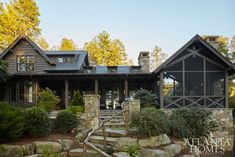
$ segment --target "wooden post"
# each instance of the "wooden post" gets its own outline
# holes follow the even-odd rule
[[[106,146],[106,142],[107,144],[106,139],[105,126],[104,124],[106,123],[103,123],[102,128],[102,132],[104,140],[103,146],[105,149]]]
[[[98,79],[95,78],[95,94],[98,94]]]
[[[126,77],[125,82],[125,98],[129,97],[128,96],[128,79]]]
[[[228,98],[229,97],[228,92],[228,73],[229,72],[225,71],[225,108],[228,108],[229,107],[229,103]]]
[[[163,99],[164,99],[163,96],[164,98],[163,91],[163,72],[161,72],[160,75],[160,108],[164,108],[164,104]]]
[[[39,89],[39,81],[37,79],[35,82],[35,103],[37,107],[37,102]]]
[[[185,60],[183,60],[183,73],[182,71],[183,75],[182,77],[183,79],[182,78],[183,83],[183,107],[185,107]]]
[[[69,103],[69,92],[68,94],[69,90],[69,83],[68,79],[65,79],[65,108],[67,108]]]
[[[203,97],[204,101],[204,107],[206,107],[206,61],[207,60],[203,59],[203,66],[204,80],[204,87],[203,85],[204,89],[204,99]]]

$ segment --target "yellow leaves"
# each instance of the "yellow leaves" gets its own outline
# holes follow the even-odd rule
[[[39,25],[40,21],[39,20],[39,16],[40,16],[38,8],[35,1],[33,0],[15,0],[10,2],[10,4],[5,4],[5,5],[1,3],[0,8],[0,49],[5,49],[18,35],[23,34],[27,35],[28,36],[33,39],[36,39],[40,33]]]
[[[109,37],[111,36],[105,31],[103,31],[98,35],[91,41],[86,43],[84,46],[85,49],[87,49],[91,61],[98,65],[102,65],[115,66],[119,65],[128,64],[128,60],[123,43],[118,39],[111,40]]]
[[[60,45],[59,50],[76,50],[77,48],[77,47],[72,39],[64,38],[63,38]]]

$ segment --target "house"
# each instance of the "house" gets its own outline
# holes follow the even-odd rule
[[[123,101],[128,97],[132,98],[137,90],[142,89],[147,89],[152,91],[158,95],[161,108],[170,108],[195,106],[215,108],[223,108],[228,106],[228,77],[235,72],[233,65],[211,45],[209,44],[198,35],[196,35],[174,54],[156,69],[152,72],[149,71],[149,52],[142,51],[139,55],[138,60],[139,66],[90,66],[88,54],[85,50],[71,51],[44,51],[33,42],[32,40],[25,36],[20,36],[0,55],[0,59],[5,60],[8,64],[8,71],[12,76],[10,80],[5,83],[0,85],[0,99],[14,104],[23,105],[35,105],[37,101],[37,97],[39,89],[47,87],[55,91],[58,96],[62,99],[57,108],[66,108],[71,100],[74,91],[78,89],[84,94],[99,94],[101,97],[100,102],[101,108],[120,108]]]

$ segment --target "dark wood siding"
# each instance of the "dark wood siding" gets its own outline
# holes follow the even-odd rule
[[[15,74],[17,71],[16,60],[16,56],[19,55],[34,55],[35,57],[35,67],[34,73],[40,74],[42,73],[46,73],[42,70],[44,70],[44,68],[50,66],[48,62],[43,58],[41,54],[36,51],[35,50],[26,40],[22,40],[11,50],[14,52],[8,52],[4,58],[3,58],[8,64],[8,72],[11,74]],[[27,73],[33,73],[31,72],[24,72]]]

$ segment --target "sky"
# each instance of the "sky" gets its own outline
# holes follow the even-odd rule
[[[66,37],[74,40],[78,47],[82,48],[85,42],[92,40],[97,35],[104,30],[107,31],[112,39],[118,38],[124,43],[128,56],[133,59],[134,63],[137,63],[138,55],[140,51],[152,51],[155,45],[161,47],[163,51],[171,55],[196,34],[203,35],[222,35],[231,38],[235,33],[235,0],[55,0],[36,0],[38,6],[40,11],[40,27],[42,30],[42,35],[47,41],[51,47],[54,45],[59,45],[62,38]]]

